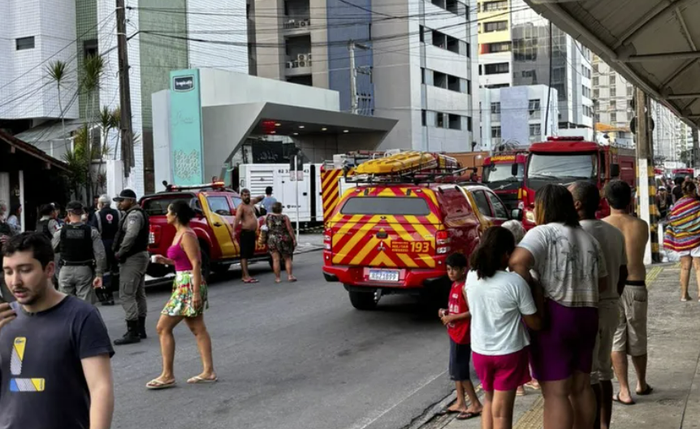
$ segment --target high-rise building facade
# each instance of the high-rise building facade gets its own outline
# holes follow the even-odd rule
[[[250,0],[249,17],[254,21],[255,35],[251,48],[258,76],[335,90],[340,93],[341,110],[348,112],[398,119],[398,124],[382,144],[382,148],[407,148],[436,151],[470,151],[478,142],[478,91],[473,90],[476,73],[476,31],[474,6],[463,0],[410,0],[385,2],[328,0],[256,0]]]
[[[0,35],[5,41],[0,44],[0,55],[7,60],[0,63],[0,128],[8,129],[60,160],[68,148],[59,119],[63,116],[70,124],[67,134],[86,123],[95,123],[98,112],[104,108],[114,110],[120,105],[115,2],[111,0],[59,0],[48,2],[36,0],[12,0],[0,3],[0,11],[8,24],[0,27]],[[153,180],[153,151],[151,94],[169,87],[170,70],[204,67],[213,67],[248,72],[246,4],[244,0],[126,0],[126,12],[133,129],[135,137],[134,165],[127,184],[140,194],[155,191]],[[90,55],[101,56],[104,64],[97,91],[89,94],[83,87],[83,64]],[[57,60],[67,64],[59,102],[57,85],[48,77],[47,66]],[[116,133],[112,133],[110,158],[119,159],[121,154]]]
[[[477,7],[479,55],[479,86],[485,88],[499,88],[512,86],[513,82],[511,71],[513,62],[512,49],[512,43],[511,0],[479,0]]]

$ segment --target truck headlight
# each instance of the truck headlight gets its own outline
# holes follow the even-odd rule
[[[525,220],[531,223],[536,223],[536,221],[534,211],[528,210],[526,211],[525,212]]]

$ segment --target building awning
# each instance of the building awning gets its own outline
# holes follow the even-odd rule
[[[64,171],[69,171],[69,168],[67,164],[54,158],[32,145],[24,141],[1,130],[0,131],[0,142],[4,142],[10,146],[12,151],[19,150],[40,160],[46,162],[48,166],[54,167]]]
[[[669,108],[688,123],[695,127],[700,126],[700,27],[696,24],[700,13],[700,0],[663,0],[562,1],[525,0],[534,10],[597,54],[608,64],[630,82]]]

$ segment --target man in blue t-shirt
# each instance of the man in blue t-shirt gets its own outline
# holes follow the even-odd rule
[[[278,201],[272,196],[273,190],[272,186],[268,186],[267,188],[266,186],[265,196],[261,203],[266,211],[268,213],[272,213],[272,206]]]
[[[55,270],[54,256],[50,242],[40,233],[24,233],[10,239],[3,247],[3,268],[6,285],[16,300],[13,304],[0,303],[0,429],[27,428],[58,429],[110,429],[114,404],[113,382],[110,358],[114,354],[107,331],[98,310],[90,304],[55,290],[51,282]]]

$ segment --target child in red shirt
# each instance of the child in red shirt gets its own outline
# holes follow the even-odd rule
[[[450,352],[449,371],[451,379],[455,381],[457,394],[457,402],[442,413],[458,413],[457,420],[466,420],[481,415],[482,405],[477,396],[473,385],[470,379],[470,361],[471,357],[470,336],[470,314],[464,294],[464,285],[467,273],[467,259],[462,253],[456,253],[449,256],[446,261],[448,276],[453,283],[450,293],[448,304],[448,309],[439,309],[439,316],[446,327],[450,338]],[[468,407],[465,401],[465,392],[471,402]]]

